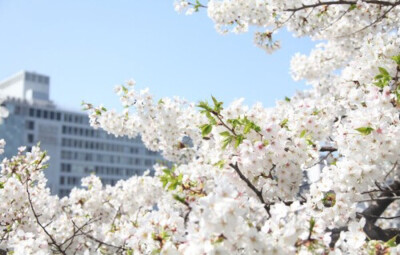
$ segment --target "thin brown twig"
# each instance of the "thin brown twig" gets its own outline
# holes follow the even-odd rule
[[[120,250],[126,251],[127,249],[123,247],[114,245],[112,244],[107,243],[96,238],[89,234],[89,233],[82,230],[80,230],[81,233],[90,239],[100,244],[100,245],[104,245],[115,249]],[[72,223],[73,223],[76,228],[77,226],[73,220]]]
[[[41,228],[48,237],[50,238],[51,242],[50,244],[54,245],[61,254],[66,255],[66,254],[65,250],[63,250],[61,245],[57,243],[57,242],[54,238],[47,230],[45,226],[43,226],[39,219],[39,217],[33,205],[33,203],[31,199],[31,194],[30,196],[28,181],[26,181],[26,190],[28,197],[28,201],[33,214],[35,218],[36,222]]]
[[[293,8],[285,9],[284,11],[292,12],[296,12],[302,10],[312,8],[323,6],[336,5],[353,5],[357,4],[357,1],[348,1],[342,0],[344,1],[318,1],[317,3],[311,4],[303,4],[302,6]],[[362,2],[364,2],[370,4],[374,4],[384,6],[394,6],[400,5],[400,1],[392,2],[388,1],[370,0],[366,0]]]
[[[271,217],[270,210],[270,204],[265,203],[265,201],[262,194],[262,191],[257,189],[250,181],[241,171],[239,168],[237,163],[233,164],[232,163],[228,165],[234,169],[237,174],[239,175],[240,179],[244,181],[249,188],[254,192],[262,204],[264,204],[264,207],[270,217]]]
[[[400,215],[389,217],[378,216],[370,215],[362,213],[359,213],[358,211],[357,215],[364,217],[364,216],[373,218],[378,219],[383,219],[387,220],[396,219],[400,218]]]
[[[398,162],[397,160],[394,165],[390,171],[385,175],[384,180],[388,179],[387,178],[390,174],[391,173],[392,173],[397,166]]]

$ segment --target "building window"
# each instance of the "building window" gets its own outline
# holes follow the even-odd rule
[[[154,156],[157,155],[157,152],[148,150],[146,150],[146,155],[150,155]]]
[[[32,134],[28,134],[27,137],[27,142],[29,143],[33,143],[34,139],[34,135]]]
[[[64,176],[61,176],[60,179],[60,184],[63,185],[64,183],[64,178],[65,180]]]
[[[34,117],[34,112],[35,112],[33,108],[30,108],[29,111],[29,115],[30,117]]]
[[[56,115],[57,116],[57,120],[61,120],[61,113],[58,112]]]
[[[26,124],[26,129],[30,130],[34,130],[34,121],[27,121]]]
[[[60,197],[63,197],[69,195],[70,191],[69,189],[60,189],[60,193],[59,191]]]
[[[77,185],[78,183],[78,178],[76,177],[67,177],[67,184],[72,185]]]
[[[93,157],[92,158],[92,154],[88,153],[86,153],[85,156],[85,161],[92,161]]]
[[[149,159],[146,159],[145,162],[145,166],[151,166],[153,163],[153,161]]]
[[[93,172],[89,167],[85,167],[84,170],[85,173],[89,173]]]
[[[43,113],[43,118],[46,119],[48,118],[48,111],[44,110]]]
[[[62,163],[61,166],[61,172],[71,172],[71,164]]]
[[[53,120],[54,120],[55,116],[55,113],[54,112],[50,112],[50,119]]]
[[[42,112],[40,109],[36,109],[36,116],[37,118],[41,118]]]
[[[14,114],[19,115],[21,112],[21,107],[17,105],[16,107],[15,105]]]

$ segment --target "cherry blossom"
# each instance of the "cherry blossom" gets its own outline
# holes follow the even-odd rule
[[[398,254],[400,249],[398,222],[400,187],[399,173],[400,143],[400,31],[400,1],[343,1],[211,0],[206,3],[177,0],[174,4],[175,11],[191,14],[205,10],[221,33],[243,33],[255,28],[255,44],[269,53],[280,48],[280,42],[274,38],[279,30],[285,28],[296,36],[306,36],[321,42],[307,55],[296,54],[291,61],[291,73],[295,80],[305,79],[310,85],[309,89],[277,102],[274,108],[265,108],[259,103],[249,107],[240,99],[227,105],[213,97],[208,101],[192,103],[178,97],[155,100],[149,89],[138,89],[135,81],[130,80],[114,89],[125,110],[121,112],[84,102],[92,127],[103,129],[114,136],[140,137],[148,149],[160,152],[168,162],[154,166],[154,175],[134,176],[113,186],[104,186],[99,178],[93,175],[82,179],[82,188],[75,188],[68,197],[51,196],[44,175],[48,155],[37,147],[28,152],[22,147],[14,157],[2,161],[0,180],[0,225],[1,231],[0,248],[18,254],[309,254]]]

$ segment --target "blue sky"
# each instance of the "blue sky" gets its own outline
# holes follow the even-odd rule
[[[102,103],[111,109],[120,105],[113,93],[114,86],[131,78],[136,80],[139,88],[149,87],[152,93],[159,97],[178,95],[192,101],[207,99],[212,95],[226,102],[242,97],[246,98],[246,103],[250,104],[259,101],[268,106],[273,106],[276,99],[281,99],[305,88],[304,82],[293,82],[289,74],[290,57],[297,52],[308,53],[314,44],[308,39],[296,39],[286,32],[279,32],[278,36],[282,41],[282,49],[270,56],[254,46],[251,33],[239,35],[232,34],[223,36],[216,32],[213,23],[204,11],[191,16],[179,15],[173,10],[173,0],[149,0],[143,1],[121,0],[117,1],[91,0],[80,1],[76,0],[63,1],[45,0],[26,1],[18,0],[0,0],[0,81],[20,70],[33,71],[51,76],[51,98],[60,105],[68,108],[79,109],[82,100],[98,104]]]

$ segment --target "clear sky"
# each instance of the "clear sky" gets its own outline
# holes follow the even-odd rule
[[[254,46],[251,33],[239,35],[232,34],[223,36],[215,31],[213,22],[208,18],[205,10],[192,16],[178,15],[173,8],[173,0],[121,0],[117,1],[93,0],[37,0],[33,1],[13,0],[0,0],[0,81],[20,70],[34,71],[51,77],[51,97],[58,105],[79,110],[82,99],[96,104],[103,103],[109,108],[118,107],[119,103],[113,92],[114,85],[132,78],[136,80],[139,88],[149,87],[152,93],[159,97],[176,95],[194,101],[209,99],[211,94],[226,102],[242,97],[246,98],[246,103],[251,104],[260,100],[265,106],[273,106],[276,99],[281,99],[305,88],[304,82],[293,82],[289,74],[290,57],[297,52],[308,53],[314,44],[308,39],[297,39],[285,32],[280,32],[278,36],[282,41],[282,49],[270,56]]]

